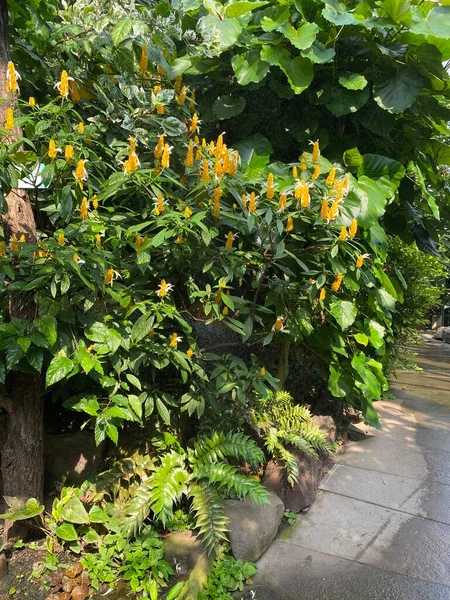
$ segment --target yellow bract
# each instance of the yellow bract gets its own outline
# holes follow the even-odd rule
[[[83,221],[84,220],[88,217],[88,201],[87,197],[83,197],[80,208],[80,217]]]
[[[249,213],[253,213],[256,211],[257,207],[256,195],[255,192],[251,192],[249,201],[248,206]]]
[[[6,119],[5,126],[7,130],[12,130],[14,127],[14,112],[13,108],[9,107],[6,112]]]
[[[148,55],[147,48],[148,50],[147,44],[143,44],[141,50],[141,56],[139,62],[139,71],[142,77],[144,75],[147,70],[148,62]]]
[[[105,284],[109,284],[112,283],[114,276],[114,270],[111,268],[109,268],[104,278],[104,282]]]
[[[356,219],[353,219],[349,229],[349,234],[351,238],[354,238],[357,232],[358,227],[358,223]]]
[[[282,192],[279,197],[278,208],[279,211],[284,211],[286,208],[287,197],[286,193]]]
[[[15,93],[18,89],[17,80],[17,73],[13,62],[9,61],[7,65],[6,82],[5,88],[7,92],[11,93]]]
[[[344,240],[347,238],[347,229],[345,225],[341,227],[340,235],[339,236],[339,240],[343,241]]]
[[[56,158],[57,154],[57,150],[55,140],[53,139],[52,138],[49,142],[48,154],[51,159],[52,159]]]
[[[229,231],[227,234],[225,248],[229,250],[230,249],[232,249],[233,243],[233,235],[232,231]]]
[[[364,257],[361,255],[360,254],[357,258],[357,259],[355,264],[356,268],[361,268],[363,265],[364,261]]]
[[[65,159],[66,161],[70,161],[73,157],[74,151],[74,149],[72,145],[66,145],[65,148]]]
[[[326,289],[324,288],[322,288],[319,295],[319,299],[322,301],[324,301],[326,297]]]
[[[164,147],[161,159],[161,164],[162,168],[169,168],[170,164],[170,160],[171,148],[167,142],[164,146]]]
[[[320,153],[319,142],[317,141],[313,143],[313,150],[312,157],[313,163],[317,163],[320,157]]]
[[[67,98],[69,93],[69,79],[68,74],[66,70],[63,70],[61,74],[61,78],[58,86],[59,92],[59,93],[63,98]]]
[[[285,228],[287,232],[289,232],[293,231],[294,227],[293,219],[292,217],[288,217],[287,221],[286,228]]]
[[[321,218],[324,219],[328,219],[328,201],[327,199],[323,199],[321,205]]]
[[[36,101],[34,97],[32,96],[30,96],[28,102],[30,107],[35,107],[36,103]]]
[[[83,122],[79,122],[77,127],[78,133],[83,134],[84,132],[84,124]]]
[[[336,292],[340,289],[342,282],[343,278],[343,274],[342,273],[338,273],[336,276],[335,280],[332,284],[331,287],[332,291]]]

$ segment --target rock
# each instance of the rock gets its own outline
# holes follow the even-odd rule
[[[446,343],[450,343],[450,327],[440,327],[434,335],[434,339],[440,340],[446,342]]]
[[[317,492],[319,486],[324,474],[324,465],[322,461],[316,458],[307,456],[299,452],[295,452],[296,457],[300,470],[300,478],[292,487],[288,482],[286,476],[286,472],[283,464],[273,460],[268,462],[263,479],[263,485],[278,496],[284,504],[285,508],[297,513],[307,508],[314,502]]]
[[[85,584],[83,584],[76,587],[72,590],[72,600],[85,600],[89,595],[89,587]]]
[[[244,500],[226,500],[224,504],[226,514],[229,520],[229,536],[234,556],[238,559],[254,562],[262,556],[275,538],[285,510],[283,503],[275,494],[269,493],[269,503],[261,506],[256,504],[248,497]]]
[[[333,444],[336,440],[336,424],[334,420],[331,416],[323,415],[318,416],[317,414],[312,417],[312,423],[321,429],[325,431],[327,437],[328,443]]]
[[[45,486],[48,491],[53,489],[55,483],[67,485],[79,485],[86,479],[93,477],[98,473],[104,456],[105,445],[96,446],[93,434],[84,430],[78,432],[54,435],[47,435],[45,441],[45,466],[46,470],[45,481]]]

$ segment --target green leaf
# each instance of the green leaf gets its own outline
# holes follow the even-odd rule
[[[354,336],[357,342],[365,346],[367,345],[369,341],[369,337],[366,334],[362,333],[358,333]]]
[[[35,346],[31,346],[27,353],[26,358],[28,362],[35,370],[39,372],[42,370],[43,360],[43,350],[40,348]]]
[[[348,150],[343,153],[343,157],[344,163],[347,167],[352,168],[360,166],[363,162],[363,158],[358,149],[356,147]]]
[[[61,525],[57,526],[55,532],[58,537],[64,541],[77,541],[78,537],[77,533],[73,525],[69,523],[64,523]]]
[[[353,302],[341,300],[333,300],[330,306],[331,312],[342,329],[344,330],[351,326],[354,322],[356,318],[357,314],[357,310],[356,306]]]
[[[242,25],[238,19],[220,19],[212,15],[208,15],[199,19],[198,26],[204,27],[206,31],[216,34],[217,43],[215,43],[213,47],[210,48],[210,51],[213,56],[218,56],[226,49],[234,45],[242,32]]]
[[[95,505],[90,509],[89,514],[89,516],[90,522],[95,523],[104,523],[109,521],[109,517],[108,514],[97,505]]]
[[[146,336],[147,336],[153,327],[154,323],[154,316],[146,315],[141,315],[134,324],[131,333],[131,338],[132,342],[136,343],[142,340]]]
[[[386,12],[393,21],[398,22],[410,22],[412,18],[410,10],[410,4],[409,0],[385,0],[380,4],[382,9],[386,11]]]
[[[313,63],[323,64],[328,62],[334,58],[336,53],[333,48],[328,48],[320,42],[315,41],[311,47],[301,53],[306,58],[307,58]]]
[[[340,86],[335,86],[332,91],[332,100],[326,104],[328,110],[338,117],[356,112],[368,102],[370,95],[369,89],[359,90],[348,90]]]
[[[85,508],[79,498],[73,497],[65,504],[62,513],[62,518],[66,521],[77,524],[84,524],[89,523],[89,516]]]
[[[432,32],[434,36],[447,39],[449,38],[450,24],[450,6],[436,6],[428,13],[427,18],[429,24]]]
[[[365,176],[363,176],[358,179],[357,185],[353,189],[353,193],[348,198],[350,203],[350,198],[354,193],[359,199],[360,210],[359,211],[358,220],[361,226],[366,227],[378,221],[385,211],[387,200],[386,194],[384,188],[376,182]]]
[[[127,380],[133,385],[141,391],[142,389],[141,383],[137,377],[132,374],[127,373],[126,376]]]
[[[170,424],[170,414],[167,408],[160,398],[156,397],[156,408],[161,418],[166,424]]]
[[[44,335],[48,342],[51,347],[56,343],[57,339],[57,322],[54,316],[46,315],[41,317],[34,321],[35,327]]]
[[[290,85],[296,94],[299,94],[309,87],[314,77],[313,65],[310,60],[300,56],[298,56],[292,59],[288,51],[286,49],[280,58],[279,58],[277,63],[287,77]]]
[[[28,350],[31,344],[31,340],[28,338],[20,337],[15,340],[17,345],[21,348],[24,353],[26,353]]]
[[[267,138],[260,134],[254,134],[232,145],[239,152],[242,163],[249,164],[255,156],[264,157],[268,158],[273,151],[273,147]]]
[[[57,356],[52,359],[49,365],[46,375],[46,388],[53,384],[63,379],[73,371],[74,364],[72,360],[64,356]]]
[[[185,582],[181,581],[174,585],[169,591],[166,597],[166,600],[175,600],[180,594],[182,592],[185,585]],[[242,2],[243,5],[246,2]]]
[[[91,527],[89,527],[88,531],[83,536],[83,541],[87,543],[88,544],[93,544],[101,542],[101,538],[99,535],[96,530]]]
[[[241,85],[247,85],[250,83],[258,83],[265,77],[269,70],[270,65],[261,59],[261,51],[257,48],[252,48],[247,52],[233,56],[231,63],[238,82]]]
[[[125,18],[117,23],[111,31],[111,38],[114,46],[118,46],[128,37],[131,32],[133,25],[133,20],[130,18]]]
[[[347,73],[339,77],[339,83],[345,88],[351,90],[361,90],[365,88],[367,84],[367,79],[363,75],[355,73]]]
[[[33,498],[29,498],[26,502],[21,508],[19,507],[11,512],[10,513],[0,514],[0,519],[13,521],[24,520],[32,518],[41,514],[44,510],[44,505],[39,504],[37,500]]]
[[[396,191],[401,181],[405,175],[405,169],[401,163],[385,156],[374,154],[364,154],[363,161],[358,170],[358,177],[366,176],[375,181],[384,188],[385,192],[388,197],[392,196]]]
[[[315,23],[305,23],[296,30],[293,26],[287,23],[277,29],[283,33],[296,48],[300,50],[305,50],[312,45],[316,38],[319,28]]]
[[[246,99],[240,96],[222,95],[217,98],[214,102],[212,108],[214,114],[219,120],[228,119],[233,117],[241,113],[244,109],[246,105]]]
[[[168,117],[162,121],[162,127],[166,135],[171,136],[176,136],[186,134],[187,130],[187,126],[176,117]]]
[[[373,90],[375,102],[383,109],[394,114],[399,114],[403,112],[413,104],[417,98],[423,86],[423,80],[421,76],[413,67],[405,66],[391,77],[378,84],[375,85]]]
[[[228,18],[237,18],[249,12],[259,8],[270,3],[266,0],[262,1],[263,0],[252,2],[243,0],[239,0],[228,5],[225,9],[225,16]]]

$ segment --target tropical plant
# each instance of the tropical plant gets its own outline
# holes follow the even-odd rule
[[[246,582],[256,573],[256,567],[253,563],[237,560],[231,556],[226,555],[216,560],[208,577],[207,584],[203,592],[199,593],[199,600],[232,600],[233,596],[232,593],[238,590],[242,591]]]
[[[262,433],[265,446],[272,457],[281,461],[285,465],[288,482],[292,485],[299,479],[300,473],[298,463],[292,449],[298,450],[309,456],[317,457],[319,452],[328,453],[334,449],[334,445],[329,443],[325,432],[312,423],[312,416],[307,407],[293,404],[291,395],[283,390],[268,395],[255,403],[253,414],[253,426],[258,428]]]

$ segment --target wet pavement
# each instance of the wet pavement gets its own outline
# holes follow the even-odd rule
[[[383,421],[383,431],[366,427],[367,437],[361,441],[348,443],[345,454],[336,457],[336,463],[321,485],[317,500],[308,513],[299,516],[295,525],[282,533],[258,562],[258,573],[252,586],[255,600],[450,600],[450,345],[426,337],[424,346],[416,349],[416,362],[424,371],[399,371],[390,388],[398,400],[391,402],[383,401],[376,404]]]

